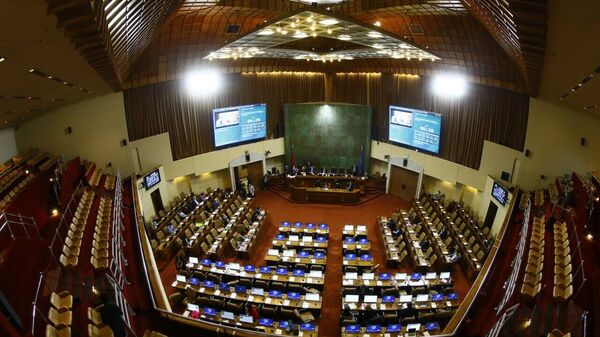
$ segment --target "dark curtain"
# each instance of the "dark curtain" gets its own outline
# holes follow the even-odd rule
[[[467,96],[456,100],[449,100],[434,96],[430,89],[430,77],[379,73],[346,73],[332,75],[331,96],[334,102],[372,105],[373,110],[372,139],[386,141],[388,136],[388,105],[396,105],[436,112],[443,115],[439,157],[476,169],[479,169],[484,139],[521,151],[524,146],[528,117],[529,101],[528,96],[509,91],[471,83]],[[212,141],[211,112],[213,108],[256,103],[267,103],[268,115],[268,137],[283,137],[283,103],[324,102],[325,83],[323,74],[307,73],[274,73],[252,74],[231,74],[226,76],[227,85],[219,95],[207,98],[190,97],[182,87],[180,81],[167,82],[125,91],[124,95],[129,137],[134,140],[169,131],[174,159],[180,159],[214,150]]]
[[[380,74],[335,74],[333,81],[333,101],[361,104],[370,104],[373,108],[373,139],[383,141],[388,140],[388,113],[389,105],[396,105],[425,110],[443,114],[439,157],[476,169],[480,166],[484,140],[488,140],[521,151],[524,146],[528,118],[529,100],[527,96],[509,91],[470,83],[468,95],[460,99],[452,100],[436,97],[430,90],[431,78],[406,75]]]
[[[323,74],[315,73],[271,73],[233,74],[226,75],[224,81],[225,85],[219,94],[207,97],[191,96],[183,87],[182,81],[167,82],[124,91],[124,98],[129,137],[132,141],[169,131],[173,155],[176,160],[208,152],[214,150],[211,114],[213,108],[260,103],[267,103],[267,138],[283,137],[283,103],[319,102],[324,101],[324,81]]]

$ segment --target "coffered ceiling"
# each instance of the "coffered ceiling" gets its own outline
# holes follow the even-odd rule
[[[359,0],[331,1],[315,7],[303,1],[277,0],[22,0],[0,2],[0,67],[0,127],[6,127],[47,110],[90,96],[178,78],[198,66],[208,64],[228,72],[259,71],[388,72],[429,75],[441,72],[457,72],[465,74],[474,82],[543,97],[583,109],[597,112],[599,51],[598,0],[583,0],[576,2],[537,0]],[[259,32],[281,28],[281,21],[302,13],[328,16],[339,22],[329,35],[327,26],[317,26],[315,37],[310,26],[304,27],[308,36],[304,38],[270,40],[271,54],[249,53],[237,58],[231,51],[252,40],[257,41],[266,37]],[[334,30],[350,24],[363,33],[380,32],[382,41],[343,39]],[[401,45],[409,46],[424,56],[409,58],[402,54]],[[324,54],[342,55],[333,62],[322,62]],[[384,45],[384,37],[393,39],[394,43],[379,50],[372,45]]]

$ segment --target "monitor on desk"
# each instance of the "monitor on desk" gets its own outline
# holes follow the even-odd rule
[[[269,290],[269,296],[275,298],[281,298],[282,296],[282,292],[278,290]]]
[[[407,303],[412,302],[412,295],[401,295],[399,301],[399,302],[403,303]]]
[[[254,321],[252,316],[248,315],[240,315],[239,317],[239,321],[244,323],[253,324]]]
[[[277,240],[285,240],[285,238],[286,238],[284,234],[277,234],[275,238]]]
[[[176,275],[176,281],[180,283],[185,283],[186,281],[186,277],[183,275],[178,275],[180,274]]]
[[[344,241],[345,244],[353,244],[355,241],[353,237],[346,237]]]
[[[348,260],[355,260],[356,258],[356,254],[350,253],[349,253],[345,255],[345,259]]]
[[[314,253],[314,258],[319,259],[323,259],[325,256],[326,255],[322,252],[317,251],[317,252]]]
[[[433,272],[430,272],[426,273],[425,279],[429,280],[436,279],[437,277],[437,273]]]
[[[289,250],[284,250],[282,255],[285,257],[294,257],[295,253],[295,251],[291,249],[287,249]]]
[[[288,269],[283,267],[280,267],[276,268],[276,274],[279,275],[287,275],[288,273]]]
[[[202,259],[202,265],[205,266],[211,266],[212,262],[210,259]],[[191,260],[193,258],[190,258],[190,262]],[[196,260],[197,262],[197,257]]]
[[[215,263],[215,267],[222,269],[226,268],[225,267],[225,263],[222,261],[216,261]]]
[[[282,320],[278,322],[278,325],[279,329],[289,329],[291,326],[289,321],[285,320]]]
[[[384,295],[382,299],[382,303],[394,303],[396,298],[394,295]]]
[[[369,240],[366,238],[361,238],[358,240],[359,244],[364,245],[369,243]]]
[[[360,257],[361,260],[364,261],[368,261],[372,260],[372,255],[368,254],[362,254]]]
[[[302,277],[306,274],[305,273],[303,270],[299,269],[294,269],[292,275],[295,277]]]
[[[227,283],[221,282],[219,284],[219,290],[225,292],[230,292],[231,290],[230,286]]]
[[[255,266],[253,265],[247,265],[245,266],[244,267],[244,271],[249,272],[255,272]]]
[[[352,225],[345,225],[343,230],[346,231],[352,231],[354,230],[354,226]]]
[[[318,294],[311,293],[307,293],[305,296],[305,300],[307,301],[311,301],[316,302],[320,301],[320,295]]]
[[[364,298],[363,302],[366,303],[377,303],[377,296],[375,295],[365,295]]]
[[[358,277],[358,273],[356,272],[349,272],[345,274],[345,278],[349,280],[356,280]]]
[[[362,327],[358,324],[350,324],[352,325],[347,325],[345,328],[345,333],[350,333],[355,334],[360,332],[361,328]]]
[[[253,294],[251,295],[259,296],[263,296],[265,294],[265,290],[262,288],[253,288],[249,291]]]
[[[309,273],[310,278],[311,277],[320,278],[322,277],[322,271],[318,270],[311,270]]]
[[[299,300],[301,298],[301,294],[298,292],[288,292],[287,294],[287,298],[290,300]]]
[[[233,312],[227,311],[222,311],[221,314],[221,319],[230,320],[234,320],[235,318],[235,316]]]
[[[198,264],[199,260],[197,257],[189,257],[188,262],[192,264]]]
[[[318,225],[318,228],[321,229],[327,229],[328,227],[328,225],[324,223],[322,223]]]
[[[208,307],[205,307],[204,310],[204,314],[208,316],[215,316],[216,314],[216,309]]]
[[[315,324],[313,323],[302,323],[299,325],[299,329],[302,331],[315,331]]]
[[[412,274],[411,275],[411,281],[420,281],[422,277],[422,274],[420,273],[414,273]]]
[[[389,324],[386,328],[386,333],[397,333],[401,331],[401,324]]]
[[[259,322],[258,323],[260,326],[271,327],[273,326],[273,319],[267,318],[259,318]]]
[[[405,273],[396,273],[394,277],[395,280],[400,280],[405,281],[407,277],[407,274]]]
[[[313,223],[306,223],[305,227],[308,228],[315,228],[315,224]]]
[[[416,302],[425,302],[429,300],[429,295],[427,294],[418,294],[416,297]]]
[[[421,324],[419,323],[412,323],[407,325],[407,331],[408,333],[412,333],[417,332],[420,328]]]
[[[211,280],[204,280],[203,285],[205,286],[203,287],[210,288],[214,288],[214,282]]]
[[[356,227],[357,231],[362,232],[367,232],[367,227],[364,225],[359,225]]]
[[[264,266],[260,267],[260,272],[263,273],[270,274],[272,271],[271,267],[267,266]]]
[[[379,280],[384,281],[390,280],[391,276],[390,273],[384,272],[379,274]]]
[[[309,243],[313,241],[313,240],[312,236],[303,236],[302,238],[302,242],[307,242]]]
[[[305,258],[311,255],[310,254],[310,253],[306,251],[301,251],[298,253],[298,257]]]
[[[294,225],[294,227],[299,228],[303,227],[303,224],[300,222],[295,222]]]
[[[444,297],[443,294],[439,294],[439,293],[437,294],[433,294],[432,297],[432,301],[438,302],[443,300]]]
[[[450,272],[441,272],[440,274],[440,278],[443,279],[450,279]]]
[[[289,241],[294,242],[298,242],[299,240],[299,236],[297,235],[290,235],[289,237]]]
[[[275,249],[268,249],[267,255],[272,256],[279,256],[279,250]]]
[[[344,300],[347,303],[358,303],[359,301],[359,295],[350,294],[346,294]]]
[[[200,310],[198,305],[190,303],[188,303],[187,308],[188,311],[193,312],[198,312]]]
[[[240,270],[241,266],[239,263],[230,263],[229,265],[229,269],[236,270]]]
[[[366,333],[380,333],[382,328],[381,325],[377,324],[373,325],[368,325],[366,328]]]
[[[450,293],[449,295],[448,293],[447,299],[453,301],[451,300],[456,300],[458,299],[458,295],[455,293]]]
[[[429,322],[431,323],[426,323],[425,328],[423,328],[427,331],[431,331],[435,330],[439,328],[439,324],[436,322]]]
[[[365,280],[374,280],[374,275],[375,277],[374,273],[363,273],[362,275],[362,279]]]
[[[288,221],[282,221],[281,223],[281,227],[288,227],[290,226],[290,222]]]
[[[200,284],[200,280],[197,278],[193,278],[193,277],[189,279],[189,284],[195,286],[196,286]]]

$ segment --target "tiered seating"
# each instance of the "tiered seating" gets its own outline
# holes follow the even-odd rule
[[[114,190],[115,188],[115,176],[108,174],[107,173],[104,185],[104,188],[107,190]]]
[[[536,207],[540,207],[544,205],[545,199],[545,194],[544,189],[540,189],[535,192],[535,199],[534,204]]]
[[[59,262],[64,269],[74,269],[78,264],[78,259],[80,251],[81,243],[87,220],[94,197],[94,191],[84,191],[81,198],[76,211],[69,228],[63,247],[62,253],[60,257]]]
[[[48,153],[38,153],[33,157],[27,160],[27,163],[29,167],[35,167],[42,161],[48,157]]]
[[[527,207],[527,203],[530,199],[531,197],[531,193],[529,192],[523,192],[521,195],[519,206],[519,207],[521,210],[525,210]]]
[[[102,175],[102,169],[98,168],[94,166],[94,169],[89,179],[89,184],[92,186],[98,186],[100,179]]]
[[[39,167],[40,170],[46,170],[50,168],[55,165],[58,161],[59,157],[57,156],[53,156],[55,157],[51,157],[45,160]]]
[[[242,240],[232,237],[230,240],[231,247],[236,251],[238,257],[248,258],[253,252],[262,233],[267,216],[266,212],[263,210],[258,211],[252,209],[247,214],[247,218],[243,220],[242,224],[236,226],[236,232],[242,236]],[[254,212],[260,212],[257,214]]]
[[[534,217],[530,240],[528,258],[521,290],[521,294],[527,299],[532,300],[540,293],[542,285],[542,274],[544,259],[544,246],[545,242],[544,237],[544,232],[545,222],[543,218],[538,217]]]
[[[556,222],[554,226],[554,278],[553,299],[560,301],[566,301],[573,295],[573,278],[572,271],[570,242],[566,223],[562,222]]]
[[[109,241],[111,233],[111,227],[112,199],[107,197],[102,197],[100,203],[95,226],[90,261],[95,271],[103,271],[108,269],[109,265],[109,248],[110,246]]]
[[[73,307],[73,296],[67,290],[60,293],[51,292],[50,297],[50,304],[46,329],[46,336],[69,337],[71,336],[72,309]]]
[[[0,182],[0,191],[5,194],[3,200],[0,200],[0,209],[6,207],[26,186],[29,183],[33,180],[35,174],[29,174],[24,171],[11,171],[8,175],[4,176]],[[8,190],[11,186],[12,188]]]
[[[558,203],[559,197],[559,191],[556,182],[553,182],[548,185],[548,190],[550,201],[553,203]]]
[[[344,271],[361,269],[362,270],[370,270],[374,269],[375,265],[370,249],[370,243],[367,237],[367,229],[365,225],[355,225],[347,224],[344,226],[342,238],[347,248],[343,250],[343,265]]]

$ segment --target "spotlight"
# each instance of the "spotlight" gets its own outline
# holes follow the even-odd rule
[[[208,95],[216,93],[221,88],[223,80],[221,74],[217,71],[213,69],[203,69],[199,70],[193,71],[186,76],[185,81],[185,86],[189,93],[196,95]]]
[[[57,216],[59,213],[58,208],[57,210],[56,208],[52,210],[52,216]]]
[[[466,94],[468,85],[465,77],[460,75],[452,74],[442,74],[434,77],[432,83],[432,91],[439,96],[443,96],[451,98],[458,98]]]
[[[26,170],[25,173],[28,174],[29,174],[29,170]]]

